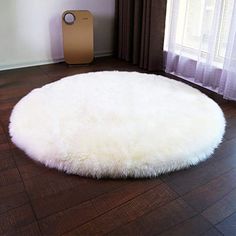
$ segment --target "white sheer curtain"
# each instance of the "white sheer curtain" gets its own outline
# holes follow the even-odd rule
[[[171,73],[198,84],[221,94],[227,99],[236,100],[236,0],[168,0],[166,25],[165,40],[164,48],[166,52],[166,72]]]

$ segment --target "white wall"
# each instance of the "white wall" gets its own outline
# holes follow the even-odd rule
[[[113,47],[115,4],[115,0],[2,0],[0,3],[0,70],[33,65],[45,64],[59,61],[63,59],[62,35],[61,28],[61,16],[64,11],[69,9],[90,10],[94,16],[95,51],[95,55],[99,56],[112,54]]]

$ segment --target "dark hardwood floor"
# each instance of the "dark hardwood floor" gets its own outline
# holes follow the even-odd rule
[[[66,76],[84,72],[104,70],[141,70],[131,64],[112,58],[99,58],[91,66],[77,66],[69,67],[63,63],[0,72],[0,235],[119,235],[187,235],[236,235],[236,103],[225,101],[219,96],[203,89],[201,89],[218,102],[223,110],[227,121],[227,130],[222,144],[210,159],[192,168],[161,176],[156,179],[128,180],[99,180],[70,175],[47,168],[31,160],[21,151],[11,144],[8,131],[9,116],[14,105],[21,98],[34,88],[38,87]]]

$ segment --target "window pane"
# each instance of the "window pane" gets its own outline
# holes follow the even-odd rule
[[[225,56],[227,43],[231,21],[232,13],[233,8],[234,0],[224,0],[224,6],[222,15],[222,19],[220,29],[219,39],[218,43],[218,47],[217,56],[219,60],[221,56],[222,60]]]
[[[209,33],[211,29],[212,25],[213,17],[214,12],[215,0],[210,0],[206,1],[202,0],[180,0],[178,21],[177,28],[177,43],[183,46],[195,49],[200,49],[198,48],[206,49],[209,37]]]
[[[175,4],[175,8],[171,8],[173,1],[168,0],[167,17],[167,33],[170,29],[170,18],[172,14],[170,11],[174,11],[176,14],[172,21],[177,20],[175,29],[177,34],[173,37],[177,46],[175,49],[177,53],[181,52],[193,58],[199,57],[206,58],[209,53],[212,55],[212,51],[214,52],[213,59],[215,63],[222,63],[224,59],[225,55],[232,15],[233,6],[235,0],[179,0],[179,5]]]

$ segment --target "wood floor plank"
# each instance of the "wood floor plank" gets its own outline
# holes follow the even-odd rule
[[[178,200],[173,201],[168,204],[158,208],[136,219],[125,225],[118,227],[108,235],[147,235],[152,236],[157,235],[166,230],[188,219],[196,214],[185,202],[180,199],[176,199]]]
[[[67,175],[65,173],[57,171],[57,170],[48,169],[47,174],[40,175],[40,177],[36,176],[26,180],[24,180],[25,187],[28,194],[31,199],[36,198],[40,198],[54,194],[59,193],[68,189],[75,187],[83,182],[85,182],[88,180],[85,178],[80,178],[79,176]]]
[[[216,225],[216,227],[223,235],[227,236],[231,236],[236,235],[236,212],[230,216],[220,223]]]
[[[41,70],[39,66],[34,66],[36,67],[31,67],[16,69],[12,70],[2,71],[0,73],[0,77],[1,85],[0,87],[1,91],[6,91],[6,89],[14,87],[25,86],[33,86],[39,82],[42,78],[46,77],[45,73]]]
[[[219,177],[200,187],[195,189],[187,194],[183,196],[183,199],[190,204],[193,208],[199,212],[200,212],[204,210],[212,205],[221,199],[235,188],[236,188],[236,169],[232,169],[232,170],[225,174]]]
[[[5,150],[7,151],[0,151],[0,172],[8,169],[12,169],[12,168],[16,167],[14,160],[12,156],[12,154],[10,150]]]
[[[229,216],[235,212],[236,212],[236,189],[235,189],[229,193],[222,198],[222,199],[218,201],[214,204],[202,212],[202,215],[207,219],[213,224],[216,224],[222,221]]]
[[[21,178],[19,174],[19,172],[17,168],[10,168],[12,169],[8,169],[0,172],[0,187],[16,183],[21,182]]]
[[[201,235],[202,236],[223,236],[222,232],[221,234],[220,232],[221,231],[219,231],[213,227],[211,229]]]
[[[33,163],[29,164],[20,166],[17,167],[20,173],[23,180],[25,181],[31,178],[35,177],[39,177],[48,172],[48,168],[43,165],[44,164],[37,163],[33,161],[31,162]]]
[[[6,136],[4,135],[6,134],[0,134],[0,144],[7,143],[8,141]]]
[[[129,183],[129,181],[126,182],[122,180],[118,181],[112,180],[101,180],[97,181],[92,179],[84,181],[77,180],[81,182],[77,186],[60,192],[59,194],[54,194],[45,196],[40,198],[32,199],[32,204],[35,211],[38,219],[39,219],[66,209],[73,207],[81,203],[89,200],[95,198],[100,195],[118,188]],[[147,187],[148,189],[148,184]]]
[[[91,202],[88,201],[77,206],[60,212],[60,213],[52,215],[41,220],[39,220],[39,225],[43,235],[60,235],[76,227],[77,226],[86,222],[97,216],[98,214],[93,206]]]
[[[37,223],[38,222],[35,222],[31,224],[25,226],[19,227],[16,229],[5,234],[3,235],[8,236],[41,236],[41,231],[40,233],[39,227]]]
[[[18,88],[20,87],[7,88],[3,90],[1,90],[0,97],[0,101],[5,100],[10,98],[12,99],[25,96],[28,93],[32,90],[32,87],[30,86],[21,86],[23,87]]]
[[[29,202],[29,200],[27,195],[24,191],[10,196],[4,197],[0,196],[0,215],[5,212],[14,208],[24,205]]]
[[[4,144],[0,144],[0,151],[1,153],[5,152],[9,152],[9,149],[10,147],[8,143],[2,143]],[[2,153],[2,155],[3,155],[3,154]]]
[[[12,148],[13,153],[13,157],[17,167],[20,173],[23,180],[26,180],[43,174],[47,172],[48,172],[49,169],[42,164],[37,162],[33,160],[25,154],[25,153],[14,147],[15,148]]]
[[[7,100],[6,101],[2,100],[0,103],[0,112],[7,110],[12,110],[14,106],[19,99],[15,100],[17,101],[9,100],[11,101]],[[1,131],[0,133],[1,135]]]
[[[6,212],[6,213],[0,215],[0,234],[4,234],[9,232],[9,233],[16,230],[16,229],[26,225],[28,225],[34,221],[35,221],[33,213],[31,208],[30,205],[26,204],[27,205],[22,206]]]
[[[31,159],[22,151],[16,147],[14,147],[13,149],[12,147],[13,156],[16,163],[18,167],[24,165],[35,163],[32,159]]]
[[[11,111],[9,110],[10,111],[6,110],[8,111],[1,112],[0,121],[1,124],[2,122],[2,126],[4,130],[5,134],[7,134],[9,138],[9,129],[8,131],[9,127],[9,122]]]
[[[2,126],[0,124],[0,134],[4,134],[4,132]]]
[[[135,181],[132,183],[124,185],[120,188],[113,191],[110,191],[96,198],[92,199],[92,202],[98,213],[101,214],[114,208],[128,201],[137,196],[162,183],[161,181],[157,179],[152,179],[154,180],[149,180]]]
[[[189,219],[188,219],[181,224],[179,224],[167,230],[160,234],[162,236],[181,236],[186,235],[197,236],[207,232],[212,228],[212,225],[201,216],[199,215],[196,216]]]
[[[14,195],[25,191],[24,186],[25,185],[21,182],[16,182],[18,183],[2,186],[0,186],[0,195],[3,199],[4,197],[6,198]]]
[[[226,131],[224,137],[225,140],[230,140],[236,138],[236,126],[229,126],[231,127],[226,127]]]
[[[226,152],[220,150],[215,154],[216,156],[210,159],[203,163],[200,163],[198,166],[188,169],[172,173],[163,176],[162,179],[172,187],[177,192],[182,195],[194,189],[203,185],[217,177],[220,176],[236,166],[236,160],[235,156],[236,150],[236,141],[231,141],[221,148]]]
[[[67,76],[73,75],[78,73],[82,73],[91,72],[91,67],[86,66],[88,65],[78,66],[69,66],[64,63],[58,63],[55,65],[46,65],[40,66],[40,69],[50,77],[50,78],[55,77],[61,78]]]
[[[131,222],[145,214],[161,206],[170,202],[178,196],[165,184],[161,184],[137,197],[118,207],[111,210],[97,218],[78,228],[73,231],[68,233],[68,235],[72,235],[76,233],[78,235],[100,235],[108,233],[118,228],[122,227],[122,225],[127,224]]]

